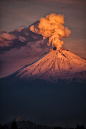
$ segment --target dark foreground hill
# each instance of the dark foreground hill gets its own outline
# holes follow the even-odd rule
[[[70,127],[76,125],[75,123],[83,124],[83,121],[85,124],[86,112],[86,87],[85,83],[71,82],[72,83],[68,82],[59,80],[57,81],[59,82],[55,83],[48,82],[44,80],[35,79],[37,80],[29,80],[16,78],[15,80],[13,76],[9,77],[8,77],[1,80],[0,93],[0,106],[1,110],[0,111],[0,122],[3,123],[10,121],[20,115],[26,119],[29,119],[35,123],[40,124],[44,124],[51,125],[51,123],[54,125],[64,126],[64,125],[66,121],[68,122]]]

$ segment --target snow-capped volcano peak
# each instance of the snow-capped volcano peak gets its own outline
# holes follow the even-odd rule
[[[18,70],[18,74],[15,76],[19,76],[21,78],[35,78],[47,80],[52,80],[65,79],[69,79],[74,77],[76,73],[80,73],[81,72],[86,71],[86,60],[81,58],[73,53],[69,51],[62,49],[61,50],[57,51],[59,50],[51,50],[46,54],[38,60],[33,63],[32,64],[27,66],[28,67],[23,67],[19,72]],[[80,75],[79,76],[80,78]],[[85,76],[84,77],[85,79]]]

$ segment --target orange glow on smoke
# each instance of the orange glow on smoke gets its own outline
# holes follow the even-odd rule
[[[31,31],[42,35],[44,40],[45,39],[48,37],[49,37],[49,41],[47,45],[51,46],[50,45],[51,43],[53,48],[55,46],[57,49],[58,50],[62,47],[63,41],[60,40],[64,37],[68,37],[71,32],[67,27],[64,27],[63,23],[64,25],[64,16],[60,14],[56,15],[55,13],[50,13],[52,14],[48,15],[44,18],[43,17],[38,21],[40,21],[38,26],[36,28],[33,24],[30,28]]]

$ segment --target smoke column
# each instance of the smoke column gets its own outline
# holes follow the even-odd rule
[[[43,37],[43,39],[49,38],[49,41],[47,45],[50,46],[51,43],[52,45],[52,47],[56,47],[58,51],[59,50],[61,49],[59,48],[62,48],[63,41],[60,40],[64,37],[68,37],[70,35],[71,31],[66,27],[64,27],[63,23],[64,25],[64,15],[59,14],[57,15],[54,13],[49,14],[51,15],[47,15],[44,19],[43,17],[39,20],[39,24],[36,28],[33,24],[30,28],[30,29],[33,33],[34,32],[38,34],[41,34]]]

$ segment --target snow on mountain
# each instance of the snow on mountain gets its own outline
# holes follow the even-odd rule
[[[59,119],[61,119],[61,124],[63,127],[65,121],[76,123],[78,121],[85,121],[86,113],[85,106],[86,108],[85,100],[86,102],[86,60],[81,58],[73,53],[69,51],[62,49],[60,51],[54,50],[44,53],[41,57],[27,65],[22,68],[9,76],[8,76],[1,79],[0,80],[1,87],[0,85],[1,105],[0,120],[2,123],[15,118],[19,115],[20,115],[26,118],[24,119],[29,119],[35,123],[40,123],[41,125],[43,121],[47,123],[49,125],[51,121],[56,124],[59,125]],[[5,117],[3,117],[4,115],[5,113]]]
[[[44,56],[40,58],[36,61],[35,61],[29,65],[26,66],[21,69],[17,72],[16,76],[22,78],[27,79],[31,78],[36,79],[42,79],[50,81],[57,81],[58,79],[75,80],[79,80],[77,81],[84,80],[86,79],[86,60],[81,58],[73,53],[67,50],[63,49],[59,50],[61,51],[55,50],[51,50],[46,54],[42,55]]]

